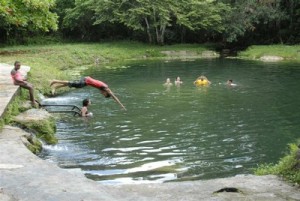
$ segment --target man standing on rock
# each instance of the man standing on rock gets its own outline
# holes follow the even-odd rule
[[[14,69],[12,69],[11,74],[12,80],[13,78],[14,85],[17,85],[28,90],[29,90],[30,100],[33,107],[37,106],[36,105],[34,97],[34,88],[32,84],[26,81],[28,80],[22,76],[19,70],[21,67],[21,63],[19,61],[15,61],[14,65]]]

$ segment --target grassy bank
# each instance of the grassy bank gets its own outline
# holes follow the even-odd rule
[[[256,45],[248,48],[246,50],[239,53],[238,56],[239,57],[243,59],[258,59],[263,56],[276,56],[284,58],[284,60],[290,60],[299,62],[300,60],[300,45],[289,46],[287,45]]]
[[[296,184],[300,185],[300,163],[299,159],[300,155],[300,151],[297,145],[295,144],[291,144],[289,145],[290,151],[290,153],[285,156],[286,157],[281,158],[277,164],[263,164],[258,167],[254,171],[256,175],[266,175],[271,174],[280,176],[292,183],[296,183]]]
[[[4,47],[0,48],[0,63],[4,63],[13,64],[16,60],[21,61],[22,65],[27,65],[31,67],[30,75],[29,76],[30,80],[41,93],[45,94],[49,93],[49,81],[53,79],[71,79],[72,75],[69,70],[83,66],[93,65],[97,62],[101,68],[101,63],[130,60],[133,59],[147,59],[160,58],[166,56],[161,53],[161,51],[179,51],[183,50],[200,53],[211,48],[209,46],[189,45],[156,46],[134,42],[124,41],[126,42],[94,43],[61,44],[49,45],[38,45],[24,46]]]
[[[11,47],[0,47],[0,63],[5,63],[12,64],[17,60],[21,61],[23,65],[27,65],[32,68],[30,72],[29,79],[41,93],[46,94],[50,93],[49,85],[49,81],[53,79],[72,79],[72,71],[83,66],[93,65],[98,62],[98,68],[103,63],[136,59],[157,59],[165,57],[167,56],[161,53],[163,51],[185,51],[192,52],[199,55],[204,51],[209,50],[214,50],[212,45],[185,44],[160,46],[128,41],[121,41],[117,42],[95,43],[64,43],[44,45],[15,46]],[[300,46],[273,45],[271,46],[251,46],[246,50],[238,54],[238,57],[245,59],[258,59],[262,56],[269,55],[280,56],[288,60],[300,61]]]

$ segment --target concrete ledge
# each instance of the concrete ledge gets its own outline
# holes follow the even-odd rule
[[[0,103],[1,101],[0,108],[0,118],[2,118],[7,109],[8,105],[19,92],[20,91],[20,87],[14,85],[11,77],[10,73],[14,66],[12,65],[11,65],[0,63]],[[29,71],[30,71],[30,67],[26,66],[21,66],[20,72],[21,72],[23,76],[26,76]]]
[[[158,184],[107,185],[101,184],[86,178],[81,172],[77,171],[62,169],[53,164],[38,157],[29,151],[23,144],[24,136],[30,134],[18,128],[9,126],[5,126],[0,135],[0,201],[42,201],[117,201],[121,200],[128,201],[183,201],[215,200],[226,201],[235,200],[263,201],[300,200],[300,193],[299,188],[290,185],[284,182],[277,177],[271,175],[267,176],[239,175],[235,177],[200,181],[177,182]],[[215,193],[221,189],[225,189],[230,188],[237,189],[239,192],[225,192]]]

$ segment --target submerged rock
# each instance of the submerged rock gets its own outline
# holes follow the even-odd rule
[[[166,55],[167,58],[174,58],[178,59],[187,58],[215,58],[220,57],[218,56],[220,55],[213,51],[204,51],[200,53],[199,53],[195,51],[187,51],[181,50],[183,51],[161,51],[162,54]]]
[[[262,61],[271,62],[281,61],[285,59],[284,58],[279,56],[264,56],[260,57],[261,62]]]

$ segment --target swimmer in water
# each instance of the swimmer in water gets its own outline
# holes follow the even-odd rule
[[[226,84],[229,86],[237,86],[234,82],[233,84],[233,80],[230,79],[229,81],[228,79]]]
[[[89,112],[88,111],[88,107],[91,103],[91,102],[88,98],[83,100],[82,105],[83,107],[81,108],[81,112],[80,112],[82,117],[92,117],[93,115],[93,113]]]
[[[170,78],[167,78],[165,84],[164,82],[163,86],[166,87],[166,91],[169,91],[171,87],[172,85],[173,87],[173,84],[170,80]]]
[[[170,78],[167,78],[165,83],[163,84],[166,88],[167,87],[173,86],[173,85],[170,80]]]
[[[183,85],[183,83],[180,78],[181,77],[177,77],[174,83],[175,83],[175,86],[179,87],[182,83]]]

